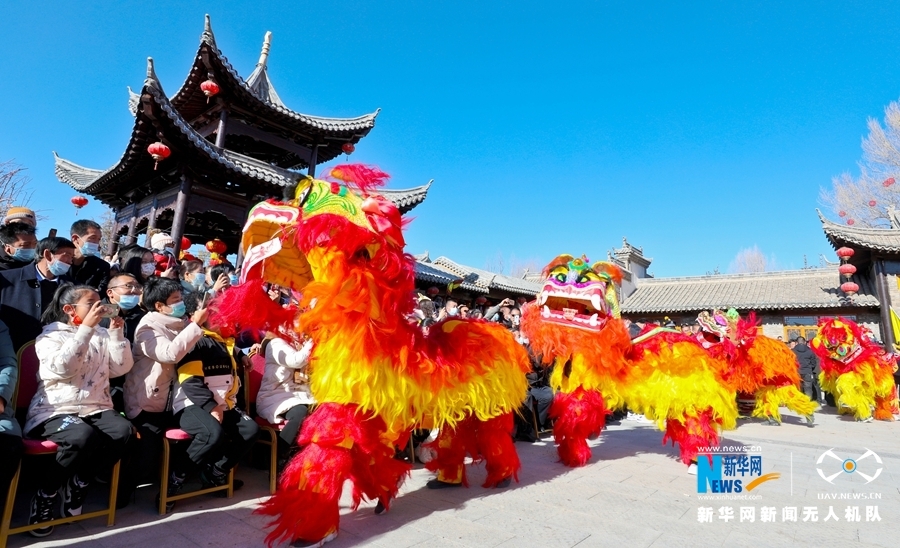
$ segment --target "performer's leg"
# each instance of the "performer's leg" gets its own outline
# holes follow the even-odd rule
[[[710,409],[701,413],[685,416],[678,420],[668,418],[666,430],[663,440],[663,444],[670,440],[679,446],[681,460],[685,464],[695,463],[700,448],[710,446],[717,446],[719,440],[717,430],[719,426],[718,422],[712,419],[712,413]]]
[[[429,444],[436,452],[436,457],[426,464],[426,468],[437,473],[437,478],[428,482],[428,488],[438,488],[463,485],[468,486],[465,471],[464,463],[467,452],[473,455],[477,455],[477,447],[475,441],[475,423],[470,417],[456,424],[455,428],[445,427],[441,428],[436,440]]]
[[[512,438],[512,430],[514,426],[514,421],[512,413],[508,413],[483,422],[477,420],[476,427],[476,441],[478,453],[485,459],[487,475],[483,487],[506,487],[514,477],[518,482],[517,473],[521,466]]]
[[[376,512],[380,514],[389,509],[390,501],[396,497],[403,480],[409,473],[412,464],[395,458],[395,443],[401,443],[408,438],[408,434],[401,436],[402,440],[388,440],[383,437],[386,427],[381,419],[364,420],[364,441],[355,445],[351,451],[353,463],[351,474],[354,486],[353,499],[353,509],[357,508],[363,498],[378,501]]]
[[[587,443],[588,438],[600,434],[605,424],[605,418],[608,413],[602,395],[596,391],[587,391],[579,387],[572,393],[558,392],[550,409],[550,417],[555,420],[553,432],[561,462],[570,467],[584,466],[591,457],[591,451]]]
[[[351,450],[359,440],[364,439],[360,416],[356,412],[356,407],[325,403],[306,419],[296,443],[304,447],[290,462],[280,477],[278,490],[269,500],[261,504],[257,512],[274,518],[270,524],[274,530],[265,538],[269,546],[279,542],[299,540],[308,541],[317,541],[337,533],[339,524],[339,502],[344,481],[351,477],[354,454]]]

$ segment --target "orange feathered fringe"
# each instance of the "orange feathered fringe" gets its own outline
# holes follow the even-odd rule
[[[591,457],[591,451],[587,443],[589,437],[599,435],[604,427],[606,416],[609,412],[606,408],[601,394],[597,391],[586,391],[579,387],[575,392],[569,394],[560,392],[556,394],[550,409],[549,416],[554,419],[553,432],[561,462],[567,466],[574,467],[584,466]]]

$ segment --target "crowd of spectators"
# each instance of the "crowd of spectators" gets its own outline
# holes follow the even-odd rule
[[[258,395],[261,415],[270,422],[286,422],[277,450],[285,461],[312,402],[305,371],[312,344],[287,333],[236,333],[210,322],[207,303],[239,282],[233,266],[225,260],[208,266],[187,254],[177,259],[172,238],[163,232],[152,235],[149,247],[128,244],[113,256],[101,257],[102,228],[92,220],[79,220],[71,226],[68,237],[50,236],[39,239],[36,215],[26,208],[12,208],[0,228],[0,490],[4,492],[19,464],[23,449],[22,436],[54,442],[57,448],[54,462],[43,470],[31,501],[29,523],[37,525],[57,517],[79,516],[89,486],[107,477],[114,463],[122,459],[119,506],[127,505],[135,488],[156,478],[165,430],[178,427],[191,437],[173,456],[167,496],[178,494],[189,474],[197,473],[204,488],[225,485],[229,470],[250,451],[260,428],[248,414],[240,380],[255,354],[265,361],[264,379]],[[33,342],[38,362],[36,393],[27,409],[16,409],[13,396],[18,380],[17,352]],[[269,297],[282,304],[290,304],[292,293],[270,285]],[[48,536],[54,527],[48,525],[30,532],[36,537]]]

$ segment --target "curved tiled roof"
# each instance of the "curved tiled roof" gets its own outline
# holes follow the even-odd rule
[[[874,286],[867,276],[854,276],[853,281],[860,285],[860,293],[848,298],[839,288],[841,281],[836,268],[823,268],[790,271],[669,278],[642,278],[636,280],[637,289],[622,303],[622,313],[665,313],[692,312],[710,309],[734,307],[739,310],[789,310],[852,307],[880,307]]]
[[[543,285],[537,282],[494,273],[488,271],[467,266],[461,265],[445,257],[439,257],[433,261],[433,264],[443,267],[467,281],[471,280],[474,285],[489,290],[494,288],[518,294],[529,296],[534,296],[539,293]]]
[[[105,193],[119,194],[110,186],[124,183],[116,178],[127,171],[144,170],[153,165],[153,161],[146,152],[146,147],[151,143],[161,139],[169,145],[174,155],[189,153],[178,144],[186,145],[221,167],[240,176],[246,177],[273,190],[295,183],[303,174],[274,166],[247,156],[215,146],[190,126],[168,100],[156,76],[152,59],[148,58],[147,78],[139,96],[139,106],[131,138],[123,156],[115,165],[106,170],[89,169],[55,155],[55,171],[59,180],[68,184],[78,191],[96,196],[105,202],[115,202],[115,197],[104,199]]]
[[[241,105],[244,110],[257,114],[262,123],[270,120],[299,134],[321,138],[318,160],[319,164],[342,154],[341,145],[346,142],[356,143],[373,128],[380,109],[368,114],[351,118],[323,117],[306,114],[287,108],[272,87],[263,57],[247,82],[240,76],[216,45],[209,16],[207,14],[198,52],[187,78],[182,86],[171,98],[172,104],[190,120],[194,114],[200,114],[209,108],[208,100],[200,88],[200,84],[208,78],[211,71],[220,89],[220,95],[227,93],[229,100]],[[264,46],[265,58],[268,54],[268,41]],[[297,143],[307,145],[312,143]]]
[[[873,250],[890,253],[900,253],[900,230],[889,228],[877,228],[846,226],[827,220],[818,208],[817,211],[826,236],[835,248],[846,244],[850,244]]]
[[[429,182],[422,186],[406,189],[390,189],[382,188],[377,190],[377,192],[395,204],[403,215],[425,200],[428,191],[434,180],[430,180]]]

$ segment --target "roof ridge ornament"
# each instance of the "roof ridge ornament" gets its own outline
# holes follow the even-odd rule
[[[265,34],[260,56],[257,65],[259,67],[263,67],[267,66],[267,61],[271,46],[272,31],[267,31]]]
[[[154,61],[152,57],[147,57],[147,72],[146,79],[144,83],[144,87],[155,87],[160,93],[164,94],[161,84],[155,71]]]
[[[205,14],[205,19],[204,30],[201,36],[201,42],[205,42],[213,46],[217,45],[216,44],[215,39],[212,29],[211,24],[210,14]]]

